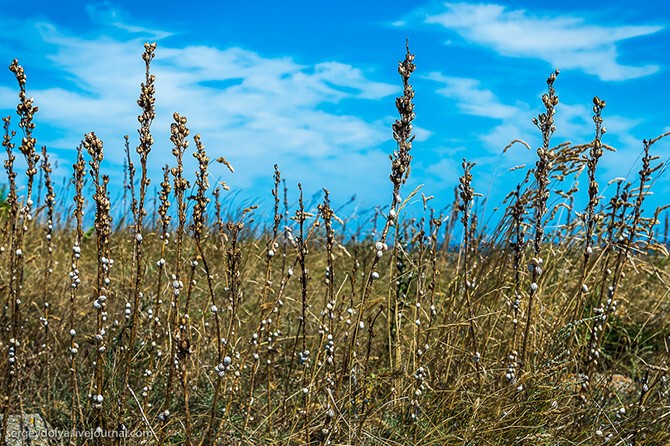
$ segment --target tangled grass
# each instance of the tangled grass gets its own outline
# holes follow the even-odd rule
[[[39,155],[33,133],[36,108],[26,93],[26,74],[16,60],[10,67],[19,84],[19,155],[9,117],[4,119],[7,185],[0,209],[0,292],[3,302],[0,328],[2,415],[38,412],[61,431],[98,430],[108,437],[70,439],[71,444],[377,444],[669,444],[670,438],[668,257],[664,244],[655,240],[662,207],[650,216],[643,212],[644,200],[662,167],[651,150],[666,134],[643,142],[643,162],[636,185],[618,180],[614,197],[599,196],[598,163],[608,146],[603,143],[605,101],[594,97],[594,141],[579,145],[550,143],[559,102],[554,85],[559,71],[550,74],[542,101],[546,110],[533,121],[543,137],[536,164],[508,195],[498,225],[484,230],[472,204],[478,197],[471,184],[477,166],[465,160],[455,201],[446,215],[432,209],[424,195],[424,214],[406,218],[404,208],[419,192],[403,191],[412,159],[413,90],[409,80],[416,67],[409,47],[399,67],[404,94],[396,100],[399,116],[392,129],[397,146],[391,157],[390,204],[378,210],[366,230],[347,234],[325,191],[317,210],[305,209],[301,187],[297,209],[290,209],[278,167],[274,174],[274,214],[260,230],[250,230],[257,208],[243,209],[235,220],[222,217],[220,185],[213,189],[207,179],[211,161],[199,134],[193,137],[198,168],[191,184],[183,163],[191,142],[187,118],[175,112],[171,132],[173,162],[165,166],[158,203],[151,210],[147,196],[155,91],[151,65],[157,46],[147,43],[143,57],[147,73],[139,97],[139,144],[134,155],[126,136],[126,187],[131,199],[123,224],[113,225],[112,216],[121,204],[110,201],[104,166],[104,144],[93,132],[85,136],[72,171],[72,205],[57,201],[46,147]],[[584,171],[588,177],[587,208],[580,210],[569,204],[582,190],[555,191]],[[16,177],[15,156],[25,157],[25,179]],[[558,211],[567,207],[568,220],[556,225]],[[89,231],[85,214],[91,206],[94,217]],[[85,178],[93,184],[93,196],[86,196]],[[7,416],[3,416],[2,443],[6,438]],[[222,156],[215,161],[234,169]]]

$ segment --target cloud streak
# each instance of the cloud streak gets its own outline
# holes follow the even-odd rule
[[[469,78],[446,76],[438,72],[434,72],[427,75],[426,78],[442,84],[442,87],[436,90],[437,93],[444,96],[455,100],[457,105],[462,112],[471,115],[491,118],[496,119],[505,119],[514,116],[518,108],[501,103],[492,91],[481,87],[481,81]]]
[[[594,24],[588,22],[585,18],[566,15],[541,15],[525,9],[510,9],[502,5],[494,4],[444,3],[440,7],[419,13],[424,23],[438,25],[456,33],[466,41],[489,48],[504,56],[542,59],[555,67],[563,69],[576,69],[595,76],[605,81],[619,81],[647,76],[658,71],[660,66],[654,64],[638,65],[627,65],[619,62],[619,49],[618,44],[624,40],[652,35],[662,30],[662,26],[625,26]]]

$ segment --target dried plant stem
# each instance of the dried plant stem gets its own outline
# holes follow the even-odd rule
[[[531,262],[531,281],[526,312],[526,323],[520,357],[520,370],[528,370],[527,349],[531,331],[534,301],[539,293],[539,286],[537,282],[542,272],[543,260],[540,256],[544,236],[545,226],[544,219],[547,209],[547,202],[550,194],[548,189],[550,165],[555,154],[550,149],[550,140],[556,129],[554,123],[555,108],[558,104],[558,97],[555,93],[554,83],[560,71],[556,70],[547,79],[548,92],[541,97],[546,110],[532,121],[542,133],[543,146],[537,150],[538,159],[535,170],[536,188],[535,199],[533,204],[535,212],[534,217],[534,228],[535,234],[533,242],[534,257]]]
[[[77,342],[76,322],[77,316],[77,303],[78,291],[81,281],[79,268],[82,240],[84,236],[83,227],[83,212],[85,201],[83,194],[84,179],[86,172],[86,165],[83,154],[83,147],[81,143],[77,148],[77,160],[73,166],[73,177],[72,182],[75,188],[74,203],[75,230],[71,258],[69,309],[68,321],[70,338],[69,348],[70,358],[70,380],[71,402],[71,445],[76,444],[75,435],[80,422],[84,421],[81,402],[79,396],[79,389],[76,359],[80,348]]]
[[[405,59],[399,63],[398,71],[403,81],[403,96],[396,98],[396,104],[400,117],[393,125],[393,136],[397,143],[397,148],[391,157],[392,167],[390,179],[393,184],[393,190],[390,208],[385,224],[379,239],[380,244],[384,244],[391,226],[396,223],[398,207],[402,201],[400,194],[401,187],[405,182],[409,174],[411,158],[410,151],[414,140],[412,122],[415,116],[413,103],[414,91],[409,81],[411,75],[416,67],[414,63],[414,55],[410,53],[408,43],[406,49]],[[371,295],[374,281],[380,276],[376,269],[381,257],[376,254],[372,261],[365,283],[358,312],[345,359],[344,370],[347,371],[353,361],[357,343],[358,334],[369,296]]]
[[[175,371],[179,369],[178,348],[187,350],[190,346],[177,344],[180,342],[179,336],[180,318],[179,306],[180,295],[183,289],[183,283],[181,279],[181,270],[184,230],[186,222],[186,203],[184,197],[185,192],[189,187],[189,183],[183,176],[183,156],[188,146],[187,138],[190,132],[186,126],[187,118],[175,112],[173,116],[174,121],[171,125],[171,140],[174,146],[172,152],[176,162],[175,166],[170,169],[173,177],[173,189],[177,210],[178,224],[176,230],[175,242],[176,246],[175,250],[174,267],[172,275],[172,299],[167,316],[170,347],[170,354],[168,360],[168,366],[169,370],[165,390],[165,396],[162,410],[158,416],[166,423],[170,414],[169,409],[173,396],[173,387]],[[159,437],[159,446],[163,446],[165,439],[165,429],[161,429]]]
[[[163,276],[165,275],[166,253],[166,247],[169,243],[169,227],[172,217],[168,214],[171,204],[169,197],[171,187],[169,179],[170,168],[166,164],[163,169],[163,180],[161,183],[161,189],[159,193],[160,204],[157,210],[160,224],[160,240],[161,244],[160,253],[160,258],[156,263],[158,268],[157,275],[155,296],[152,309],[151,307],[148,312],[149,316],[149,327],[151,343],[150,345],[149,370],[156,370],[162,332],[161,327],[161,309],[165,295],[165,290],[163,284]],[[146,377],[145,386],[148,389],[152,388],[156,378],[154,372]],[[143,391],[143,411],[146,413],[148,409],[148,392]]]
[[[469,329],[473,359],[478,376],[480,377],[481,369],[480,363],[481,355],[478,348],[477,335],[471,294],[474,287],[474,283],[471,278],[470,265],[471,234],[470,227],[470,214],[474,192],[471,183],[472,179],[471,170],[474,164],[464,160],[462,166],[464,173],[460,178],[460,186],[459,184],[461,202],[459,207],[462,214],[461,221],[463,225],[463,270],[464,292],[468,317]]]
[[[300,280],[301,288],[301,312],[299,328],[296,336],[301,335],[301,362],[305,367],[302,375],[303,395],[304,408],[303,409],[303,414],[305,418],[304,425],[304,438],[305,444],[310,444],[310,413],[309,409],[310,401],[309,374],[307,373],[309,362],[309,350],[307,350],[307,336],[306,329],[308,297],[308,281],[310,278],[306,265],[306,258],[308,250],[305,240],[304,224],[306,217],[304,206],[302,184],[297,184],[300,192],[299,199],[299,208],[296,215],[299,225],[299,237],[297,241],[297,257],[301,272]]]
[[[156,43],[144,43],[145,51],[142,57],[145,63],[145,81],[141,86],[141,92],[138,103],[143,113],[137,117],[140,124],[139,135],[140,143],[136,150],[139,155],[141,175],[139,186],[139,199],[137,203],[135,218],[134,245],[133,258],[135,267],[132,310],[130,332],[125,359],[123,379],[118,400],[119,409],[119,429],[125,432],[124,418],[126,401],[126,394],[132,359],[135,354],[135,343],[138,329],[139,305],[142,294],[142,287],[145,265],[142,245],[144,236],[144,218],[147,214],[145,207],[146,190],[150,183],[147,174],[147,158],[153,144],[153,139],[150,128],[155,116],[154,98],[155,90],[155,77],[150,72],[150,64],[155,55]]]
[[[603,126],[602,111],[607,103],[596,96],[592,99],[594,104],[593,109],[594,113],[593,120],[595,124],[595,137],[589,155],[587,162],[587,171],[589,182],[589,186],[588,190],[589,200],[586,210],[582,217],[586,228],[585,239],[585,244],[581,269],[575,300],[575,305],[574,320],[578,320],[582,311],[583,299],[579,297],[582,294],[587,295],[588,291],[588,287],[585,283],[588,263],[592,253],[593,237],[598,217],[596,212],[599,201],[599,186],[596,177],[596,173],[598,162],[603,154],[602,143],[601,139],[605,132]]]
[[[524,223],[524,219],[526,212],[526,203],[522,197],[521,190],[522,184],[518,184],[513,194],[514,201],[511,206],[510,212],[513,223],[513,239],[510,238],[510,242],[513,253],[514,287],[513,291],[514,295],[514,301],[512,302],[513,316],[512,322],[513,326],[510,344],[509,360],[507,372],[505,376],[508,382],[514,384],[516,381],[516,376],[518,365],[518,354],[517,347],[518,339],[519,313],[522,299],[521,288],[521,275],[522,263],[526,244]]]
[[[4,162],[4,166],[8,177],[9,187],[5,201],[7,206],[8,211],[7,215],[9,244],[10,249],[9,262],[9,269],[13,274],[16,269],[16,261],[15,241],[17,229],[19,206],[17,194],[14,165],[15,158],[13,151],[15,145],[11,142],[16,133],[9,130],[10,122],[10,117],[3,118],[4,128],[4,132],[2,145],[5,149],[7,154],[7,158]],[[14,345],[10,346],[6,371],[5,385],[3,390],[2,407],[2,413],[6,414],[10,413],[12,400],[11,396],[15,372],[14,370],[15,358]],[[13,277],[8,288],[8,293],[3,305],[4,309],[10,306],[14,295]],[[2,425],[2,429],[0,432],[0,444],[5,444],[8,420],[8,416],[3,416]]]
[[[51,178],[52,169],[50,164],[46,146],[42,146],[42,156],[41,171],[44,176],[44,183],[46,190],[45,204],[46,210],[46,226],[44,230],[46,243],[46,253],[44,254],[43,285],[42,302],[44,314],[42,320],[44,327],[44,337],[43,344],[45,347],[43,366],[46,374],[46,388],[47,415],[50,415],[52,405],[51,372],[51,367],[53,356],[51,341],[51,335],[49,323],[50,317],[50,306],[51,290],[49,285],[51,275],[53,272],[53,226],[55,194]]]
[[[19,207],[15,184],[12,198],[14,202],[10,202],[11,215],[10,274],[8,299],[11,310],[11,338],[9,342],[8,367],[8,377],[6,383],[4,408],[3,413],[8,415],[13,391],[15,387],[19,414],[23,418],[23,408],[21,388],[22,382],[22,357],[20,351],[23,340],[21,333],[22,318],[21,313],[21,303],[24,274],[24,241],[33,217],[33,207],[32,194],[39,156],[36,151],[36,141],[33,135],[34,127],[33,118],[38,109],[34,106],[32,98],[27,97],[26,90],[26,76],[23,68],[15,58],[9,68],[15,76],[19,87],[19,97],[20,101],[16,108],[16,112],[19,116],[19,127],[24,131],[19,150],[25,158],[27,183],[24,205]],[[3,144],[7,150],[9,166],[5,166],[9,174],[13,172],[13,157],[10,150],[14,147],[10,142],[11,138],[8,132],[9,118],[5,122],[5,140]],[[7,416],[3,416],[3,431],[0,437],[0,442],[4,442]],[[9,181],[14,181],[15,176]]]
[[[110,213],[111,205],[107,188],[109,181],[109,177],[100,173],[100,164],[103,160],[103,142],[92,132],[86,135],[82,144],[91,158],[89,164],[91,168],[90,173],[95,189],[95,193],[93,197],[96,207],[94,226],[96,235],[97,259],[98,268],[95,292],[96,298],[94,305],[96,309],[96,362],[94,384],[95,393],[91,397],[91,402],[95,412],[95,429],[107,429],[104,409],[105,383],[105,356],[106,349],[105,336],[106,332],[104,325],[107,319],[108,298],[110,297],[110,270],[113,264],[110,254],[111,218]]]

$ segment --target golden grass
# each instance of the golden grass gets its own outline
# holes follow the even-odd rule
[[[424,214],[406,217],[404,207],[418,192],[403,191],[412,158],[413,90],[409,80],[415,68],[409,48],[398,69],[404,83],[393,133],[398,145],[391,162],[391,200],[365,232],[342,234],[342,221],[331,207],[328,192],[314,214],[304,207],[301,187],[298,208],[292,211],[282,196],[280,171],[275,169],[274,216],[263,230],[250,230],[255,208],[241,210],[239,219],[227,221],[221,216],[220,192],[207,182],[209,159],[199,134],[193,138],[199,163],[192,198],[186,195],[190,183],[182,165],[190,134],[187,118],[175,113],[172,128],[174,164],[166,166],[154,220],[148,219],[147,166],[151,162],[154,80],[149,68],[156,46],[146,44],[143,58],[147,70],[140,97],[139,179],[127,144],[127,174],[131,205],[121,227],[110,221],[120,203],[109,202],[102,141],[92,133],[85,136],[73,172],[74,209],[56,204],[46,149],[40,166],[32,133],[35,109],[25,92],[25,75],[17,61],[11,66],[20,86],[20,152],[28,164],[27,188],[18,190],[10,118],[5,118],[7,193],[0,205],[0,292],[4,303],[0,321],[2,413],[41,412],[54,427],[63,431],[145,432],[143,438],[77,438],[72,444],[439,444],[669,444],[670,438],[668,261],[665,247],[653,237],[661,208],[651,218],[642,212],[645,197],[658,170],[651,149],[664,135],[643,143],[644,157],[637,184],[618,183],[616,194],[606,202],[598,196],[597,163],[603,152],[603,100],[594,97],[595,139],[587,144],[551,146],[555,113],[560,112],[553,72],[543,102],[547,110],[535,120],[543,138],[536,166],[509,195],[498,226],[482,230],[472,204],[477,195],[470,184],[477,167],[465,160],[458,193],[449,215],[436,214],[424,195]],[[570,219],[549,230],[546,224],[582,190],[567,190],[557,206],[550,198],[553,190],[584,170],[588,171],[587,209],[569,209]],[[32,204],[36,169],[47,188],[45,203]],[[87,204],[96,206],[91,229],[83,214]],[[85,197],[84,176],[93,180],[95,196]]]

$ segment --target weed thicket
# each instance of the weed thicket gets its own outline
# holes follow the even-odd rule
[[[409,80],[416,68],[409,47],[398,68],[404,92],[396,101],[399,116],[392,128],[397,147],[391,156],[391,204],[376,211],[371,231],[348,236],[326,189],[315,213],[305,207],[301,186],[297,209],[291,217],[287,189],[275,165],[272,216],[265,231],[250,231],[258,210],[250,206],[228,220],[221,211],[222,182],[213,189],[209,181],[210,160],[200,135],[193,136],[197,166],[192,185],[183,164],[191,142],[187,118],[175,112],[171,126],[172,160],[164,167],[152,222],[148,198],[155,88],[151,67],[157,45],[145,44],[145,77],[139,97],[139,143],[134,156],[126,136],[124,208],[129,193],[130,209],[115,228],[111,222],[117,203],[110,201],[102,141],[92,132],[84,136],[72,169],[73,207],[57,201],[46,147],[38,155],[33,133],[36,108],[26,92],[26,77],[17,60],[10,67],[19,84],[19,150],[27,166],[24,189],[18,186],[14,137],[10,117],[3,118],[6,182],[0,202],[0,332],[2,415],[41,412],[55,428],[73,433],[91,428],[109,436],[93,439],[71,437],[70,444],[557,444],[668,444],[670,420],[667,258],[665,246],[653,239],[662,207],[649,218],[642,207],[661,166],[651,150],[667,133],[643,142],[642,166],[636,184],[618,181],[616,193],[603,206],[597,176],[599,159],[605,154],[604,100],[593,98],[594,138],[590,143],[550,145],[560,104],[555,89],[558,71],[549,75],[543,113],[533,120],[543,137],[536,164],[508,195],[498,225],[482,229],[472,182],[477,167],[466,159],[452,209],[440,212],[429,207],[431,198],[422,194],[424,214],[410,219],[403,210],[419,192],[402,190],[410,172],[415,93]],[[551,194],[585,171],[588,182],[585,210],[573,208],[579,188],[556,192],[563,198],[555,205]],[[43,202],[32,202],[34,178],[40,168],[46,192]],[[85,232],[84,214],[94,208],[93,231]],[[549,227],[563,207],[569,207],[568,220]],[[234,170],[222,155],[214,161]],[[7,439],[5,415],[0,444]],[[93,195],[87,195],[86,180],[92,183]],[[130,438],[134,432],[146,432],[144,438]]]

